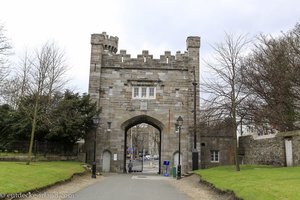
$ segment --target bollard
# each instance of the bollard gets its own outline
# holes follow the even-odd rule
[[[96,178],[96,162],[93,162],[92,165],[92,178]]]

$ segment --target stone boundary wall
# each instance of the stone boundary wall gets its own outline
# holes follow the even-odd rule
[[[293,131],[289,132],[279,133],[272,138],[267,138],[261,139],[258,137],[254,139],[252,135],[243,136],[239,137],[239,150],[240,162],[244,164],[258,164],[267,165],[282,166],[286,166],[285,144],[285,140],[288,139],[292,141],[292,145],[293,153],[292,151],[293,159],[293,165],[300,165],[300,131]]]
[[[84,158],[77,156],[68,156],[52,155],[48,155],[45,157],[43,156],[35,158],[35,156],[32,156],[32,160],[33,162],[36,161],[79,161],[84,162]],[[0,161],[8,161],[19,162],[23,162],[27,161],[28,157],[26,156],[0,156]]]

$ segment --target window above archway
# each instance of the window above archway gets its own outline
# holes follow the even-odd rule
[[[132,88],[132,98],[135,99],[155,99],[156,97],[156,88],[154,87],[139,86],[135,86],[133,87]]]

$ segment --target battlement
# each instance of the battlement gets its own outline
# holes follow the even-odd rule
[[[131,58],[131,54],[127,54],[127,51],[125,50],[120,50],[120,53],[115,55],[122,61],[120,62],[130,62],[130,60],[137,60],[141,61],[145,63],[153,62],[170,64],[175,62],[178,61],[184,61],[187,56],[188,56],[187,52],[182,53],[179,51],[176,52],[176,55],[172,55],[170,51],[165,51],[164,54],[159,56],[159,59],[155,59],[151,53],[150,55],[148,50],[144,50],[143,49],[142,54],[138,54],[136,58]]]
[[[150,54],[148,50],[142,50],[141,54],[138,54],[136,58],[132,58],[130,54],[128,54],[126,50],[121,50],[117,55],[118,47],[118,42],[119,38],[115,36],[109,36],[104,32],[100,34],[92,34],[91,37],[92,50],[91,63],[91,72],[96,69],[100,69],[100,66],[104,68],[106,67],[111,68],[127,68],[150,69],[157,69],[180,70],[184,69],[191,68],[191,66],[198,66],[199,56],[200,41],[200,37],[194,36],[187,37],[186,41],[187,51],[181,52],[177,51],[175,55],[171,55],[171,51],[165,51],[164,54],[159,56],[159,58],[154,58],[152,54]],[[95,67],[95,63],[102,64]],[[192,61],[196,61],[193,64]]]
[[[188,60],[189,60],[187,52],[182,53],[179,51],[176,52],[176,55],[172,55],[170,51],[165,51],[163,55],[159,55],[161,56],[157,59],[153,57],[152,53],[151,55],[148,50],[143,50],[141,54],[138,54],[136,58],[131,58],[131,54],[127,54],[127,50],[120,50],[120,54],[108,55],[104,55],[102,65],[103,68],[107,67],[109,68],[113,66],[115,67],[113,68],[125,68],[148,69],[163,69],[176,70],[180,69],[181,70],[185,69],[188,65]]]
[[[91,37],[91,44],[94,45],[102,45],[104,50],[107,50],[113,53],[116,53],[118,50],[118,42],[119,38],[116,36],[110,36],[105,33],[107,32],[102,32],[102,34],[92,34]]]

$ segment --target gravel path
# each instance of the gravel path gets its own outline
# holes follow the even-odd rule
[[[171,183],[173,185],[181,191],[185,193],[193,200],[231,200],[236,199],[229,194],[220,194],[219,192],[215,191],[211,188],[203,183],[200,182],[199,176],[194,174],[194,175],[189,176],[181,179],[180,180],[172,179],[169,180]]]
[[[18,199],[23,200],[42,200],[40,199],[47,200],[61,200],[66,198],[67,197],[71,197],[72,199],[72,195],[76,192],[84,188],[97,182],[102,181],[105,177],[101,176],[97,176],[97,178],[96,179],[92,179],[90,174],[85,174],[83,175],[77,175],[73,177],[71,181],[59,184],[44,190],[36,194],[26,194],[21,198]]]
[[[92,179],[90,174],[86,174],[81,176],[74,176],[72,180],[49,188],[36,194],[29,194],[30,197],[23,196],[23,197],[18,199],[27,200],[38,200],[42,199],[49,200],[54,200],[52,199],[61,200],[67,198],[65,197],[70,197],[67,199],[72,199],[72,195],[76,192],[88,186],[96,183],[110,177],[97,176],[97,179]],[[193,200],[232,200],[234,199],[231,195],[227,194],[221,194],[215,191],[206,185],[199,181],[199,176],[195,175],[192,175],[178,180],[171,178],[167,180],[168,182],[182,192],[186,194]]]

